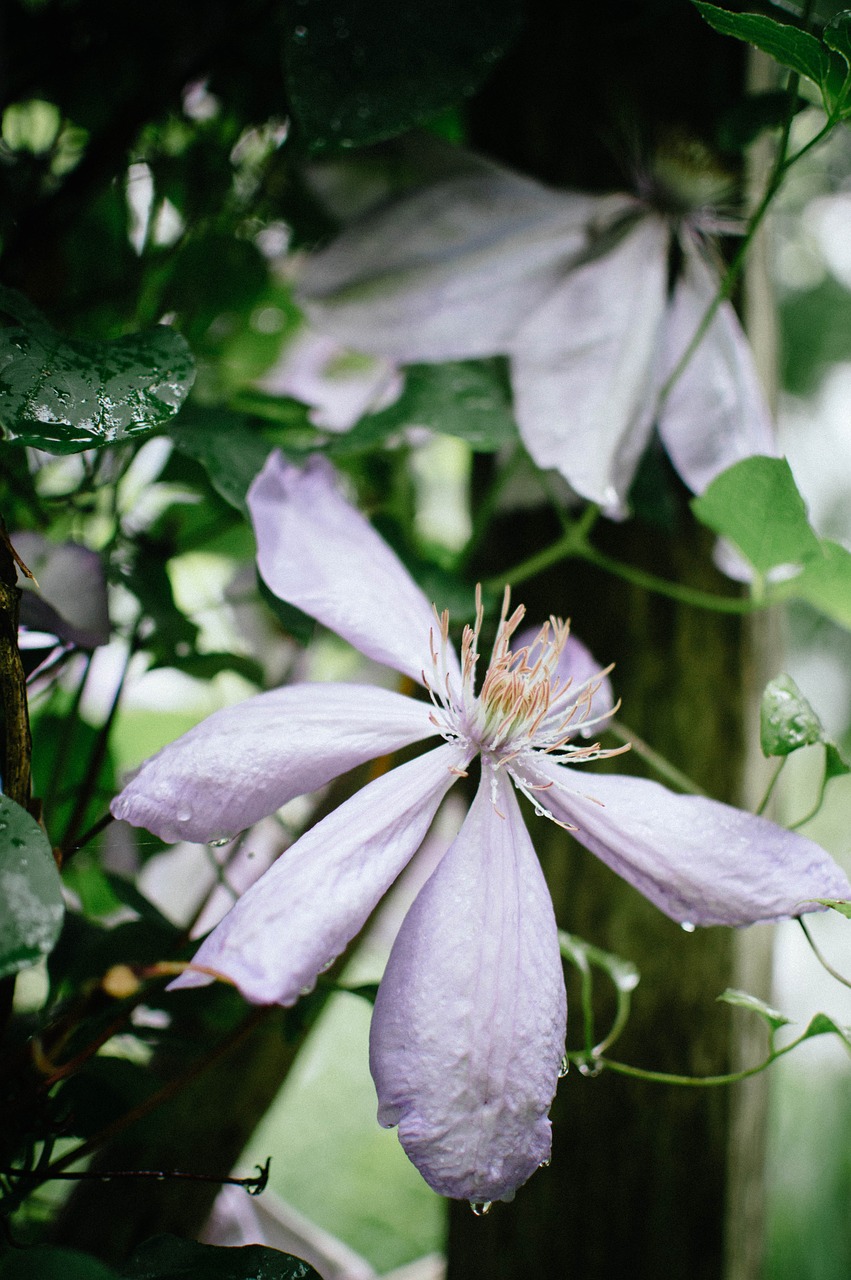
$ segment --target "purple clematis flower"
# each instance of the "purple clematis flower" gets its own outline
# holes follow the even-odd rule
[[[818,897],[851,897],[851,886],[827,854],[802,836],[708,799],[676,795],[651,781],[589,774],[578,767],[605,754],[591,736],[613,710],[608,682],[562,622],[552,618],[529,643],[511,647],[524,610],[504,607],[488,669],[479,672],[482,611],[464,632],[460,662],[450,645],[447,614],[438,617],[397,558],[340,491],[330,466],[319,460],[301,470],[273,454],[249,493],[261,574],[274,591],[338,632],[371,658],[392,666],[426,687],[430,701],[354,684],[297,685],[266,693],[215,714],[147,762],[111,806],[114,815],[171,840],[209,841],[236,833],[299,794],[316,789],[354,765],[432,736],[441,744],[376,779],[301,837],[240,900],[203,943],[191,967],[173,986],[201,985],[220,973],[253,1002],[292,1004],[361,929],[377,903],[418,848],[448,788],[480,756],[482,781],[460,832],[415,901],[396,939],[374,1008],[370,1056],[382,1124],[397,1126],[405,1150],[435,1191],[476,1202],[507,1198],[549,1156],[549,1113],[564,1049],[566,1000],[551,899],[515,796],[515,786],[675,920],[703,924],[743,924],[797,914]]]
[[[298,297],[314,327],[350,347],[405,364],[508,355],[518,432],[537,466],[557,469],[575,490],[617,518],[626,514],[626,495],[655,423],[677,473],[694,492],[702,492],[717,474],[748,455],[777,453],[773,428],[748,343],[730,302],[722,302],[696,351],[663,400],[661,394],[716,296],[720,280],[707,235],[719,222],[706,208],[670,212],[628,194],[599,196],[554,190],[477,156],[456,151],[450,173],[353,221],[333,242],[304,262]],[[669,282],[671,259],[680,262],[676,278]]]

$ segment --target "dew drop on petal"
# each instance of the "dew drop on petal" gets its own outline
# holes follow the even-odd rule
[[[492,1201],[470,1201],[470,1206],[472,1211],[475,1216],[480,1217],[485,1216],[490,1210],[492,1206]]]
[[[695,924],[689,921],[681,922],[681,929],[687,933],[694,933],[696,928]]]
[[[561,1079],[565,1077],[569,1072],[570,1064],[568,1057],[564,1055],[561,1060],[558,1072],[558,1078]]]

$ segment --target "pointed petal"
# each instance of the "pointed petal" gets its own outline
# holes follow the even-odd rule
[[[593,690],[588,707],[581,724],[577,721],[578,732],[585,737],[600,733],[600,721],[606,719],[613,711],[615,700],[611,683],[602,666],[583,643],[570,632],[554,674],[562,685],[570,684],[578,700],[587,696],[589,688]],[[529,663],[534,664],[538,651],[535,641],[540,632],[540,627],[529,627],[518,633],[513,645],[514,652],[523,647],[529,647]]]
[[[286,462],[274,452],[249,490],[248,501],[258,545],[257,563],[262,577],[274,594],[306,611],[371,658],[404,673],[421,684],[423,670],[431,670],[429,635],[436,627],[433,608],[402,564],[364,516],[342,496],[333,469],[321,458],[313,458],[303,469]],[[460,675],[455,652],[446,650],[451,674]]]
[[[398,1124],[401,1144],[428,1183],[441,1194],[480,1202],[507,1197],[549,1156],[551,1139],[548,1112],[555,1090],[564,1046],[566,1002],[556,928],[550,896],[506,773],[484,769],[480,788],[459,835],[419,895],[402,925],[380,986],[372,1021],[370,1060],[379,1100],[379,1121],[386,1125]]]
[[[457,776],[450,769],[463,766],[470,759],[460,755],[457,747],[446,744],[376,779],[304,835],[241,898],[201,946],[192,963],[222,974],[236,985],[246,999],[261,1004],[293,1005],[303,991],[311,989],[318,974],[339,954],[362,927],[376,904],[420,845],[440,803]],[[170,986],[175,987],[205,985],[209,976],[189,970]]]
[[[518,324],[546,295],[555,279],[586,245],[586,227],[598,207],[600,198],[557,191],[476,158],[473,170],[421,189],[354,223],[328,247],[308,260],[300,284],[299,301],[316,327],[352,347],[408,363],[484,356],[507,350]]]
[[[746,457],[758,454],[777,455],[773,424],[746,338],[732,305],[725,301],[661,408],[658,430],[674,465],[688,487],[700,494],[718,473]],[[677,283],[666,323],[660,385],[673,372],[717,293],[719,281],[696,245],[687,242],[682,275]]]
[[[519,331],[512,348],[511,372],[519,430],[533,459],[541,467],[557,468],[576,491],[618,515],[652,424],[652,388],[653,358],[665,309],[668,231],[661,218],[646,215],[611,249],[572,271]]]
[[[112,816],[147,829],[172,844],[182,840],[205,842],[233,836],[298,796],[315,790],[354,766],[435,734],[429,719],[431,705],[376,687],[339,684],[303,684],[280,688],[218,711],[148,760],[113,802]]]
[[[851,886],[842,871],[818,845],[767,820],[709,799],[675,794],[655,782],[633,777],[581,773],[540,757],[523,773],[554,784],[541,794],[542,803],[560,820],[576,825],[575,838],[674,920],[696,924],[742,925],[786,918],[814,908],[813,898],[851,898]]]

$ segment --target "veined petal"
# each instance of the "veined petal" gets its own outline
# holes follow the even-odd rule
[[[652,397],[654,354],[666,305],[668,231],[663,219],[647,214],[613,248],[571,271],[520,329],[511,349],[511,374],[518,425],[531,456],[540,467],[557,468],[576,491],[615,514],[622,513],[625,496],[652,424]]]
[[[378,687],[337,684],[302,684],[280,688],[216,712],[148,760],[110,806],[113,816],[153,832],[163,840],[205,842],[235,835],[297,796],[316,790],[354,766],[435,734],[429,719],[431,706]]]
[[[379,1100],[379,1122],[398,1126],[400,1142],[427,1182],[440,1194],[482,1202],[507,1197],[549,1156],[551,1141],[549,1113],[564,1049],[566,999],[554,916],[549,893],[506,773],[484,767],[481,786],[460,833],[416,899],[399,932],[378,993],[371,1027],[370,1062]]]
[[[192,963],[220,974],[234,983],[247,1000],[261,1004],[292,1005],[360,930],[373,908],[422,842],[441,800],[457,777],[452,768],[463,768],[470,758],[448,743],[376,779],[304,835],[249,889],[203,943]],[[210,981],[209,974],[187,970],[171,987],[199,986]]]
[[[350,346],[407,363],[492,355],[506,350],[518,326],[587,243],[587,225],[598,207],[599,197],[556,191],[475,157],[471,170],[408,194],[351,225],[332,244],[307,261],[297,297],[314,325]]]
[[[257,540],[259,570],[268,587],[282,599],[298,606],[347,640],[367,656],[405,673],[421,684],[423,669],[431,669],[429,633],[437,629],[433,608],[401,562],[366,519],[340,492],[333,469],[321,458],[313,458],[303,469],[288,463],[277,453],[273,453],[249,490],[248,501]],[[447,646],[446,658],[451,674],[459,677],[457,657]]]
[[[771,417],[759,380],[750,347],[732,305],[724,301],[661,408],[658,423],[659,433],[679,474],[692,491],[700,494],[717,474],[741,459],[757,454],[777,455],[777,445]],[[682,275],[677,282],[665,326],[664,344],[659,382],[661,386],[670,375],[691,341],[718,290],[719,280],[702,256],[698,245],[686,240]]]
[[[524,760],[524,777],[554,784],[540,794],[542,803],[559,819],[576,826],[575,838],[675,921],[704,925],[740,925],[782,919],[815,909],[814,898],[851,899],[851,886],[843,872],[821,848],[801,835],[783,829],[768,820],[706,798],[674,794],[657,783],[633,777],[583,773],[539,756],[530,767]]]
[[[578,700],[582,700],[584,706],[589,689],[593,690],[587,709],[581,720],[576,720],[577,731],[583,736],[593,736],[601,731],[600,722],[608,717],[613,711],[615,700],[610,680],[600,664],[585,645],[570,632],[555,671],[555,676],[563,686],[569,683]],[[515,652],[522,647],[529,647],[528,665],[533,665],[541,648],[533,643],[540,632],[540,627],[528,627],[518,633],[512,645]]]

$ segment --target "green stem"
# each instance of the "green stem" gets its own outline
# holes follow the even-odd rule
[[[759,1074],[779,1058],[790,1052],[808,1038],[805,1031],[802,1035],[781,1049],[771,1051],[763,1062],[752,1067],[735,1072],[703,1077],[696,1077],[642,1069],[601,1056],[594,1059],[593,1066],[601,1066],[622,1075],[655,1083],[693,1087],[712,1087],[732,1084]],[[574,1053],[570,1057],[581,1065],[588,1060],[583,1055]]]
[[[634,566],[624,564],[589,545],[585,544],[575,550],[574,554],[601,569],[654,593],[665,596],[687,605],[716,612],[745,615],[761,607],[757,602],[745,597],[731,597],[718,595],[668,581]]]
[[[696,796],[707,796],[705,792],[690,778],[654,749],[630,729],[617,720],[611,720],[606,727],[620,742],[631,744],[632,750],[663,778],[681,791]]]
[[[838,970],[833,967],[823,954],[815,942],[805,922],[802,917],[798,917],[798,922],[804,934],[811,949],[819,962],[828,973],[844,986],[851,988],[851,981],[842,975]]]
[[[782,757],[779,762],[775,771],[768,785],[761,801],[755,812],[758,817],[763,814],[768,804],[784,766],[786,762],[787,757]]]

